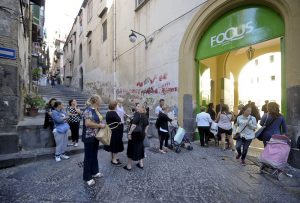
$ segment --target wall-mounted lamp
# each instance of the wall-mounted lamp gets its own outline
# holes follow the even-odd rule
[[[130,42],[135,43],[137,38],[136,34],[137,34],[143,37],[145,42],[145,49],[146,49],[148,48],[148,44],[152,42],[153,41],[153,37],[149,38],[149,40],[147,40],[146,36],[140,33],[133,30],[130,31],[132,32],[129,36],[129,38]]]
[[[249,61],[253,59],[254,55],[254,51],[256,50],[251,47],[253,46],[250,46],[246,53],[247,55],[247,57]]]

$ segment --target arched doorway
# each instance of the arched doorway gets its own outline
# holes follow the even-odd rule
[[[299,120],[300,114],[298,110],[299,106],[300,84],[299,69],[298,54],[300,50],[300,42],[298,38],[300,30],[298,20],[300,16],[298,10],[300,2],[296,1],[276,0],[278,1],[268,0],[246,0],[242,1],[238,0],[210,0],[199,9],[188,26],[181,42],[179,53],[179,58],[178,105],[179,109],[178,114],[179,121],[184,127],[193,117],[192,110],[185,108],[194,104],[200,92],[196,90],[199,82],[196,76],[199,72],[199,61],[194,59],[196,54],[199,41],[211,24],[217,19],[225,13],[242,6],[257,5],[261,5],[270,8],[281,16],[285,24],[284,30],[285,34],[284,38],[279,39],[280,43],[279,45],[280,49],[274,51],[281,51],[282,61],[282,79],[281,91],[283,99],[288,97],[289,99],[286,103],[285,108],[288,127],[293,146],[298,137],[297,132],[300,132]],[[300,161],[298,158],[298,163],[295,162],[300,153],[292,149],[291,163],[298,165],[297,167],[300,167]],[[238,86],[238,80],[234,80],[234,87]],[[238,91],[235,91],[234,95],[238,95]],[[193,129],[186,129],[191,132]],[[237,78],[235,73],[233,77]],[[269,23],[273,21],[270,19]]]
[[[213,103],[218,104],[222,99],[230,108],[233,112],[238,113],[238,106],[240,102],[239,98],[238,94],[232,94],[234,91],[238,91],[238,86],[234,86],[233,80],[234,76],[231,72],[235,72],[237,73],[241,70],[242,66],[237,65],[240,61],[244,61],[246,59],[251,60],[257,51],[263,52],[267,48],[272,46],[272,43],[264,43],[267,41],[284,36],[284,25],[283,20],[278,13],[267,7],[255,5],[251,6],[245,6],[237,8],[220,16],[215,22],[211,24],[199,41],[195,58],[201,62],[199,63],[211,66],[212,79],[215,83],[215,93],[216,97]],[[249,89],[262,90],[257,89],[251,82],[248,86]],[[198,106],[202,105],[201,93],[197,101]],[[282,106],[287,105],[283,101],[279,100]],[[235,100],[239,102],[233,102],[234,95],[238,97]],[[281,86],[276,90],[281,92]],[[273,23],[268,23],[271,19]],[[201,91],[201,88],[195,91]],[[256,46],[255,50],[252,46]],[[267,94],[267,90],[266,92],[262,94]]]

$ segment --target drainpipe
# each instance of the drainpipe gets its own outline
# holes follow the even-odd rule
[[[113,32],[114,37],[113,46],[113,87],[114,95],[113,93],[114,99],[115,101],[116,99],[116,0],[114,0],[113,5],[114,3],[114,9],[113,7],[114,11],[113,13],[114,17],[114,26],[113,30],[114,34]]]

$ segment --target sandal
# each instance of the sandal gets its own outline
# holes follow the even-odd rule
[[[123,167],[125,170],[130,171],[132,170],[128,168],[127,169],[127,165]]]
[[[136,166],[141,169],[145,168],[141,166],[140,163],[137,163]]]

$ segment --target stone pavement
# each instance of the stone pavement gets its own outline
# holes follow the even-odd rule
[[[235,160],[233,151],[223,151],[216,147],[202,148],[194,144],[194,151],[183,150],[178,154],[171,152],[164,154],[155,153],[155,150],[146,149],[145,170],[135,167],[129,172],[120,167],[111,166],[109,153],[99,150],[99,167],[104,177],[96,180],[96,185],[89,187],[82,181],[82,168],[83,154],[74,155],[68,160],[57,163],[52,159],[36,162],[0,170],[0,202],[113,202],[218,202],[290,202],[300,202],[299,189],[291,190],[269,176],[259,174],[259,167],[247,159],[247,166],[243,167]],[[120,161],[125,162],[126,158],[125,151],[120,156]],[[158,146],[157,140],[151,139],[152,146]],[[295,170],[296,178],[300,178],[299,174]]]

